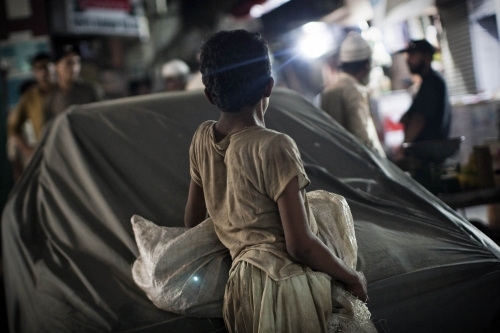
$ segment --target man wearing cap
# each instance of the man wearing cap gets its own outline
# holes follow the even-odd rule
[[[99,86],[84,82],[79,78],[81,67],[79,48],[73,44],[57,45],[55,51],[55,66],[57,78],[57,85],[47,98],[45,106],[45,113],[47,120],[51,119],[60,114],[69,106],[89,103],[98,101],[103,99],[104,95],[103,91]]]
[[[342,71],[337,81],[332,85],[325,88],[321,95],[321,108],[334,118],[337,122],[371,148],[382,156],[386,156],[379,139],[373,119],[370,112],[368,88],[366,87],[371,69],[371,60],[372,50],[367,41],[363,39],[359,33],[354,32],[350,32],[343,41],[340,47],[340,59]]]
[[[185,90],[189,79],[190,73],[190,69],[188,65],[183,61],[178,59],[174,59],[164,64],[162,68],[162,76],[164,80],[165,86],[165,91],[181,91]]]
[[[35,85],[29,88],[21,95],[20,99],[15,108],[8,118],[7,132],[8,136],[8,157],[12,164],[14,176],[14,180],[17,180],[21,173],[28,163],[31,157],[37,143],[40,138],[43,126],[45,122],[44,109],[44,102],[47,96],[54,86],[53,81],[53,65],[48,54],[44,52],[35,55],[31,61],[32,72],[36,81]]]
[[[427,40],[414,40],[409,43],[408,47],[398,52],[406,54],[408,65],[411,73],[419,75],[422,79],[420,87],[409,109],[403,116],[400,121],[405,126],[405,135],[404,142],[413,142],[444,139],[448,138],[450,129],[451,115],[451,110],[446,83],[440,74],[432,69],[431,64],[435,49]]]

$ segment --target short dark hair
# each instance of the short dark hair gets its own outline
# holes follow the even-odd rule
[[[364,60],[352,62],[348,62],[342,63],[340,67],[343,71],[347,73],[354,74],[366,68],[367,63],[369,63],[371,59],[366,59],[368,60]]]
[[[223,31],[217,32],[205,42],[201,49],[200,62],[200,68],[203,83],[209,95],[220,110],[224,112],[238,112],[245,106],[253,106],[262,98],[265,88],[271,77],[271,64],[267,42],[257,33],[253,33],[240,29],[239,30]]]
[[[31,66],[34,66],[35,63],[39,61],[46,60],[51,60],[51,58],[49,54],[45,52],[39,52],[32,57],[30,62]]]
[[[54,50],[53,54],[54,54],[53,60],[56,64],[57,63],[63,58],[70,54],[73,54],[80,55],[80,49],[78,44],[76,43],[67,43],[65,44],[58,44],[54,45]]]

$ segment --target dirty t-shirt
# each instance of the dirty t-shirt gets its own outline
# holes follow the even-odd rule
[[[298,264],[287,252],[284,234],[276,201],[293,178],[298,177],[306,207],[306,211],[312,232],[317,235],[317,226],[308,204],[304,189],[310,182],[305,173],[298,150],[294,141],[287,135],[258,126],[247,127],[226,137],[219,142],[215,142],[214,129],[215,121],[207,121],[200,125],[194,135],[190,149],[190,171],[193,181],[203,188],[208,212],[214,223],[216,232],[220,240],[229,250],[234,263],[244,260],[260,268],[275,280],[279,280],[304,273],[307,267]]]
[[[339,77],[338,81],[324,90],[321,95],[321,108],[336,120],[337,122],[371,148],[379,153],[382,157],[386,156],[385,152],[379,139],[369,106],[368,89],[364,86],[358,83],[352,75],[342,72]]]

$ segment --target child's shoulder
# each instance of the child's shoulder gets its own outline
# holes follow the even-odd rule
[[[269,129],[265,129],[266,134],[266,138],[273,141],[273,143],[280,143],[280,142],[288,144],[291,143],[295,143],[293,139],[288,135],[284,133]]]
[[[256,134],[252,133],[250,140],[256,142],[263,148],[267,147],[268,149],[273,150],[285,148],[292,146],[292,147],[296,147],[295,141],[287,134],[270,129],[266,128],[260,128]]]
[[[196,132],[199,132],[201,130],[207,129],[211,127],[212,125],[216,123],[216,121],[214,120],[207,120],[203,122],[198,126]]]
[[[193,136],[193,138],[197,138],[198,137],[204,133],[209,133],[214,123],[215,125],[216,121],[212,120],[208,120],[203,122],[202,122],[197,128]]]

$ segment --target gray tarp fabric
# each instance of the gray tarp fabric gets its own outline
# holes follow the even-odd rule
[[[188,150],[193,132],[202,121],[219,117],[217,111],[206,102],[201,91],[159,94],[103,102],[75,107],[58,117],[47,132],[28,169],[14,189],[2,215],[2,244],[8,316],[11,332],[224,332],[222,319],[199,319],[180,316],[157,309],[134,283],[131,274],[131,266],[138,253],[130,220],[134,213],[164,226],[182,226],[189,181]],[[500,310],[500,248],[488,238],[387,160],[378,157],[304,98],[289,90],[276,88],[265,120],[268,127],[288,134],[296,141],[312,183],[309,190],[322,189],[345,196],[352,211],[359,249],[358,268],[364,271],[369,283],[370,307],[373,318],[386,320],[390,332],[485,332],[498,317]]]

